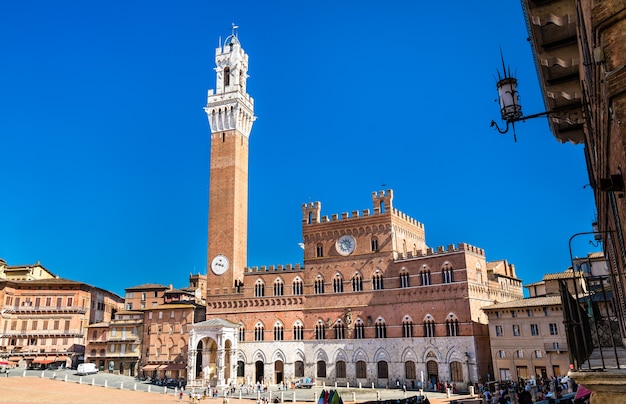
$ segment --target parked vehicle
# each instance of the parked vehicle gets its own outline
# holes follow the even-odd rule
[[[312,379],[305,377],[296,380],[295,385],[296,388],[312,388],[316,384]]]
[[[94,374],[98,373],[98,370],[95,363],[82,363],[78,365],[77,370],[77,375],[84,376],[82,375]]]

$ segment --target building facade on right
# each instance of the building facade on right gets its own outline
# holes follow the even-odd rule
[[[624,271],[626,264],[626,228],[622,224],[626,219],[623,171],[626,167],[625,143],[626,107],[626,6],[622,0],[523,0],[523,5],[535,60],[551,130],[560,142],[584,143],[587,168],[597,207],[597,229],[593,230],[603,243],[603,251],[609,263],[608,279],[611,289],[611,300],[617,324],[615,331],[619,336],[619,346],[605,347],[594,341],[592,347],[579,328],[585,328],[585,323],[596,321],[591,316],[585,319],[574,307],[568,333],[570,349],[581,354],[573,358],[572,369],[577,370],[596,367],[589,362],[599,350],[605,348],[602,362],[598,367],[611,372],[574,372],[579,382],[592,389],[597,401],[626,402],[626,373],[621,374],[626,359],[622,354],[626,334],[624,317],[626,312],[626,279]],[[603,360],[610,354],[613,360]]]

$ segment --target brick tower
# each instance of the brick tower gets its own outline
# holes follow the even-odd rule
[[[207,291],[213,289],[212,294],[230,292],[242,279],[247,260],[248,161],[249,135],[255,118],[253,112],[253,100],[246,91],[248,56],[242,48],[238,39],[235,25],[233,32],[216,50],[215,57],[216,89],[208,91],[207,105],[204,109],[207,114],[211,132],[210,180],[208,227],[208,246]]]

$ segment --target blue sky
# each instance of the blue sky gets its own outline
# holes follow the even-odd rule
[[[581,146],[557,143],[543,117],[517,125],[517,144],[510,135],[499,135],[488,123],[499,116],[495,86],[501,50],[518,79],[525,115],[545,110],[519,1],[478,2],[332,1],[166,1],[54,2],[25,0],[0,4],[0,149],[3,155],[0,171],[0,256],[11,265],[40,263],[62,277],[92,284],[124,295],[124,288],[148,282],[187,286],[189,273],[206,273],[207,214],[209,173],[209,129],[204,109],[208,89],[215,88],[214,54],[219,38],[229,36],[233,22],[239,25],[239,38],[249,57],[248,91],[255,100],[256,121],[250,137],[249,214],[249,266],[301,263],[301,203],[322,201],[322,215],[372,208],[371,192],[392,187],[395,207],[425,224],[427,243],[433,247],[464,242],[486,249],[487,260],[508,259],[526,284],[540,280],[544,273],[561,271],[569,266],[568,240],[572,234],[591,230],[595,210]],[[595,249],[583,236],[573,242],[575,256]]]

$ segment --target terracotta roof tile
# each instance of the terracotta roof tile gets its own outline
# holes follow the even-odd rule
[[[544,306],[561,305],[561,298],[558,294],[554,296],[547,296],[528,298],[499,303],[493,305],[482,307],[482,310],[497,310],[504,309],[523,308],[540,306]]]

